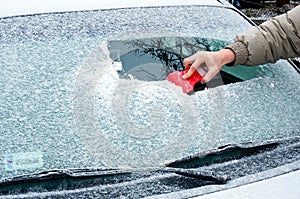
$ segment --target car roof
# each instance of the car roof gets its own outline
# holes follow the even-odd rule
[[[123,8],[134,7],[141,7],[164,6],[168,6],[191,5],[202,5],[219,6],[230,5],[226,1],[222,0],[161,0],[160,1],[154,0],[143,0],[145,1],[137,0],[129,0],[125,1],[121,0],[111,0],[107,1],[101,0],[88,0],[90,1],[82,0],[42,0],[44,1],[36,0],[12,0],[8,1],[2,1],[0,4],[0,17],[6,17],[24,15],[46,13],[58,12],[75,11],[87,10],[104,9]]]

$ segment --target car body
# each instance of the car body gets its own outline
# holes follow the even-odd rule
[[[21,9],[13,9],[11,14],[2,14],[0,38],[1,96],[1,175],[0,198],[32,198],[37,197],[68,198],[163,198],[218,197],[210,194],[220,194],[224,198],[228,192],[240,188],[245,191],[247,185],[264,186],[257,182],[285,174],[289,180],[299,176],[299,114],[299,87],[300,77],[295,64],[286,60],[280,60],[275,64],[269,64],[252,67],[240,66],[223,68],[222,72],[204,87],[195,87],[195,94],[187,95],[177,86],[165,80],[171,71],[184,70],[183,59],[199,50],[213,51],[221,49],[231,42],[235,35],[254,25],[249,19],[225,1],[206,0],[202,1],[179,1],[145,2],[135,1],[85,2],[79,0],[60,5],[47,0],[43,6],[33,6],[34,10],[29,9],[33,4],[24,5]],[[290,198],[298,195],[297,190],[280,192]],[[228,198],[238,193],[230,192]]]

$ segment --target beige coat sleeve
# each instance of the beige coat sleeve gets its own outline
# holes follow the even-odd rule
[[[256,27],[253,27],[246,31],[236,36],[234,43],[226,47],[234,51],[236,58],[235,62],[230,65],[238,65],[240,64],[249,66],[275,62],[279,59],[284,59],[292,57],[300,57],[300,6],[297,7],[286,13],[273,18]]]

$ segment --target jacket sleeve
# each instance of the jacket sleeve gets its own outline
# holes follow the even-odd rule
[[[275,62],[279,59],[284,59],[292,57],[300,57],[300,6],[298,6],[285,14],[280,15],[269,20],[256,27],[253,27],[246,31],[236,36],[234,43],[225,48],[232,49],[236,56],[235,61],[230,65],[238,65],[240,64],[249,66]]]

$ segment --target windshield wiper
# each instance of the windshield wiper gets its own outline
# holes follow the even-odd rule
[[[0,186],[7,185],[11,185],[15,184],[32,182],[49,180],[61,178],[66,178],[87,177],[95,177],[115,175],[123,175],[131,173],[129,172],[107,168],[94,169],[94,168],[75,169],[71,168],[72,169],[56,169],[52,170],[44,171],[37,173],[30,174],[18,176],[1,180],[0,181]]]
[[[210,182],[216,184],[224,184],[230,179],[226,176],[217,176],[212,172],[208,172],[197,169],[185,169],[181,168],[161,167],[152,167],[148,168],[141,168],[137,169],[133,168],[126,169],[118,168],[98,168],[100,169],[95,168],[75,169],[60,169],[45,171],[38,173],[31,174],[19,176],[11,178],[4,179],[0,181],[0,186],[12,185],[16,185],[21,183],[25,183],[45,181],[49,180],[67,178],[87,178],[94,177],[92,178],[99,177],[116,177],[125,175],[136,174],[141,174],[145,173],[153,175],[164,173],[173,173],[182,176]]]
[[[254,155],[263,151],[269,150],[273,150],[275,148],[280,144],[282,140],[271,140],[273,141],[257,142],[249,142],[237,144],[230,144],[222,146],[207,152],[202,152],[191,156],[185,157],[179,160],[166,164],[167,167],[184,168],[196,168],[209,165],[228,161],[238,159],[249,156]]]

